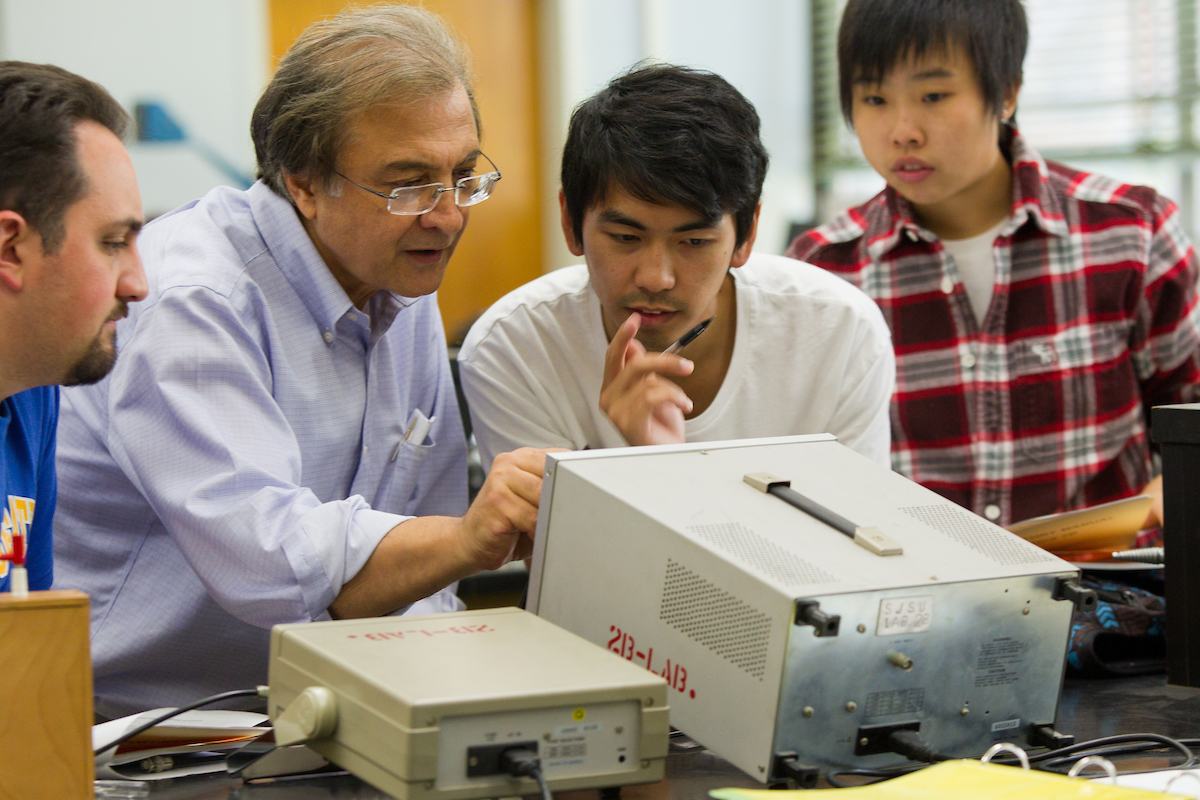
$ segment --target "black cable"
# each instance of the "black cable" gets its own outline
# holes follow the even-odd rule
[[[552,796],[540,765],[540,758],[535,750],[525,747],[514,747],[501,753],[499,761],[500,769],[514,777],[532,777],[536,779],[542,792],[543,800],[552,800]]]
[[[1104,737],[1049,751],[1028,757],[1032,767],[1034,764],[1045,765],[1037,767],[1045,771],[1056,772],[1052,767],[1089,755],[1119,755],[1136,753],[1159,749],[1169,748],[1177,750],[1184,759],[1184,763],[1167,767],[1171,769],[1188,769],[1195,763],[1196,757],[1190,747],[1182,741],[1158,734],[1148,733],[1137,733]],[[999,754],[992,760],[998,763],[1008,764],[1017,763],[1017,758],[1008,754]],[[1116,747],[1130,743],[1141,743],[1136,747]]]
[[[1031,767],[1056,774],[1066,773],[1052,768],[1091,755],[1130,755],[1143,752],[1168,748],[1178,751],[1185,758],[1182,763],[1155,769],[1122,771],[1117,774],[1133,774],[1191,768],[1197,759],[1191,747],[1200,748],[1200,739],[1175,739],[1158,734],[1143,733],[1117,735],[1095,739],[1062,748],[1028,756]],[[826,773],[825,778],[834,788],[847,788],[866,784],[845,781],[840,778],[850,776],[888,780],[925,768],[929,764],[902,764],[890,767],[835,770]],[[1012,765],[1019,763],[1015,755],[1002,752],[993,757],[992,763]]]
[[[905,764],[892,767],[871,769],[863,768],[839,770],[833,770],[825,774],[825,778],[830,785],[835,788],[850,788],[866,784],[845,782],[840,780],[840,776],[852,776],[876,778],[883,780],[888,780],[926,768],[929,764]]]
[[[950,757],[933,750],[921,737],[918,731],[909,729],[893,730],[888,736],[887,743],[892,751],[914,761],[929,762],[929,763],[950,760]]]
[[[262,696],[265,686],[261,688],[230,691],[211,696],[187,705],[173,709],[123,734],[111,742],[94,751],[94,756],[98,756],[107,751],[113,749],[135,737],[141,733],[167,720],[185,712],[210,704],[237,697]]]

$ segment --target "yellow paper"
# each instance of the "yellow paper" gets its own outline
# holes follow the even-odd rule
[[[837,795],[839,800],[975,800],[1135,800],[1162,800],[1179,796],[1110,785],[1107,780],[1091,781],[1054,774],[968,760],[956,760],[943,762],[917,772],[867,786],[821,791],[820,797]],[[786,791],[729,788],[710,791],[711,796],[720,800],[807,800],[814,797],[808,790]]]
[[[1011,525],[1007,530],[1051,552],[1068,551],[1111,551],[1131,548],[1149,512],[1152,499],[1145,494],[1104,504],[1031,519]]]

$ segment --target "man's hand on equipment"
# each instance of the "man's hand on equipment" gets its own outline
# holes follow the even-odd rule
[[[497,456],[481,489],[461,521],[461,541],[469,563],[475,564],[478,570],[495,569],[512,560],[527,558],[532,552],[533,536],[536,526],[546,452],[558,451],[522,448]]]

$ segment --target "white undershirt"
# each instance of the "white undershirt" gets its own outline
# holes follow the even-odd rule
[[[942,239],[942,245],[953,258],[977,321],[981,326],[993,294],[995,278],[995,266],[993,252],[993,245],[996,237],[1007,219],[1005,219],[984,233],[967,239],[955,240]]]

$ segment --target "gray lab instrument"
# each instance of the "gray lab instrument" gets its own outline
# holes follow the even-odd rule
[[[889,732],[916,728],[928,746],[952,756],[980,755],[991,743],[1052,737],[1074,601],[1094,604],[1094,596],[1078,588],[1075,567],[822,435],[551,454],[544,478],[527,608],[665,678],[671,688],[671,723],[760,781],[814,775],[819,769],[890,765],[906,759],[886,749]]]

